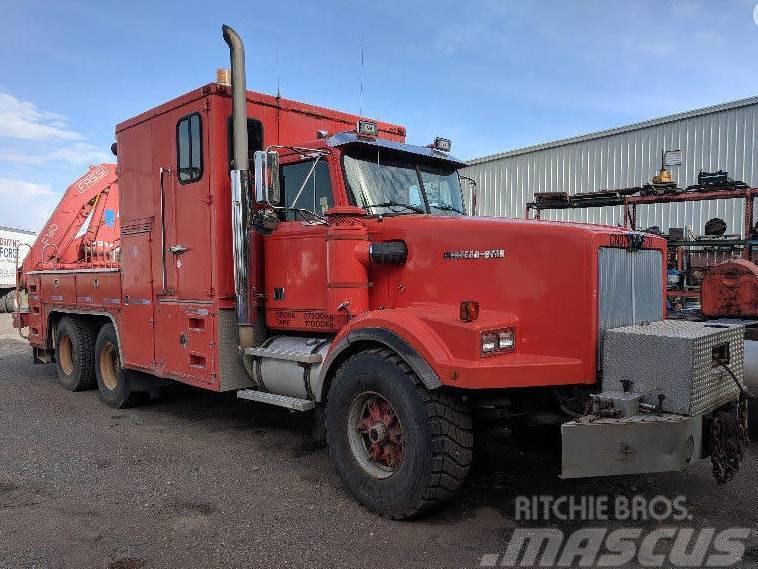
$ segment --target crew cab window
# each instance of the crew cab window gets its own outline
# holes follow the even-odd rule
[[[280,169],[280,182],[284,205],[288,207],[308,210],[322,216],[325,211],[333,206],[332,190],[328,164],[322,160],[318,161],[312,174],[302,186],[313,166],[314,160],[282,165]],[[288,211],[286,215],[287,220],[303,219],[301,215]]]
[[[247,121],[248,143],[248,156],[251,166],[254,161],[254,153],[263,149],[263,125],[258,119],[248,118]],[[232,118],[230,115],[227,120],[227,130],[228,134],[227,138],[229,171],[233,169],[233,137],[234,131]]]
[[[202,147],[202,133],[201,118],[198,113],[194,113],[179,120],[177,124],[177,168],[179,181],[183,184],[190,183],[199,180],[202,176],[203,172]]]

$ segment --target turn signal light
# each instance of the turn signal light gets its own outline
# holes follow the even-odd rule
[[[476,301],[463,301],[460,305],[460,319],[465,322],[471,322],[477,320],[479,315],[479,303]]]
[[[515,346],[515,331],[511,327],[507,329],[483,332],[481,335],[481,355],[484,356],[513,350]]]

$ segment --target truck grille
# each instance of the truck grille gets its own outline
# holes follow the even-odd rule
[[[602,348],[606,330],[639,323],[643,321],[657,321],[663,319],[662,274],[662,258],[660,250],[639,250],[633,251],[617,248],[600,248],[598,252],[599,292],[599,325],[598,366],[602,365]]]

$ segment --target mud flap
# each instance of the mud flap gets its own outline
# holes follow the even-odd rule
[[[562,446],[562,478],[578,478],[674,471],[684,470],[692,463],[701,459],[703,455],[703,415],[687,416],[668,414],[650,414],[618,419],[605,418],[592,421],[583,418],[565,423],[561,426]]]

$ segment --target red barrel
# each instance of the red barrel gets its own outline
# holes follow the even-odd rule
[[[736,259],[721,263],[711,268],[703,280],[701,287],[701,307],[703,315],[709,317],[725,317],[758,318],[758,265],[745,259]]]

